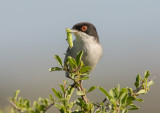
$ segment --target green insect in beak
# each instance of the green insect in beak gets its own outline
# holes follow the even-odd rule
[[[72,48],[73,47],[72,34],[70,29],[66,28],[67,34],[67,39],[69,46],[69,48]]]

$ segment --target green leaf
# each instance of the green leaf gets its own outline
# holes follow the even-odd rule
[[[154,81],[150,80],[147,84],[148,88],[149,87],[154,84]]]
[[[92,68],[88,66],[84,66],[80,69],[80,73],[82,73],[82,74],[90,71]]]
[[[150,75],[149,71],[145,71],[145,75],[144,73],[146,79],[147,78],[149,77],[147,76],[151,76]]]
[[[60,65],[62,66],[62,62],[61,58],[57,55],[54,56],[57,61],[59,64]]]
[[[39,105],[38,107],[39,111],[44,111],[46,106],[44,105]]]
[[[84,77],[82,77],[78,80],[88,80],[90,78],[86,76]]]
[[[61,106],[58,104],[56,103],[53,105],[59,109],[61,109]]]
[[[66,96],[69,100],[70,98],[71,97],[73,93],[75,88],[74,88],[70,86],[69,86],[66,91]]]
[[[77,91],[77,93],[76,91],[77,95],[81,96],[84,95],[85,95],[83,91]]]
[[[80,64],[80,68],[84,66],[84,64],[82,60],[81,60]]]
[[[69,107],[70,110],[74,105],[74,103],[72,102],[70,102]]]
[[[46,107],[47,105],[48,107],[49,100],[47,99],[43,99],[43,101]]]
[[[101,109],[102,113],[106,113],[105,110],[106,112],[106,107],[104,106],[102,106],[102,111]]]
[[[64,105],[62,104],[60,104],[61,108],[59,111],[62,113],[66,113],[66,109]]]
[[[116,100],[117,99],[111,98],[110,101],[115,107],[117,107]]]
[[[135,100],[136,98],[134,96],[130,96],[127,98],[127,102],[131,102]]]
[[[108,99],[110,100],[112,97],[110,95],[104,88],[100,87],[99,86],[100,91],[105,94]]]
[[[72,111],[74,112],[70,112],[73,113],[85,113],[82,111]]]
[[[140,75],[137,75],[135,84],[136,88],[138,88],[140,83],[141,78]]]
[[[29,100],[26,100],[25,103],[26,108],[29,108],[30,107],[30,103]]]
[[[118,92],[120,92],[120,84],[118,84],[117,89]]]
[[[33,105],[36,109],[38,107],[38,103],[35,101],[34,100]]]
[[[39,102],[42,104],[43,104],[43,100],[40,96],[39,98]]]
[[[56,97],[57,95],[57,99],[58,97],[59,99],[63,97],[62,96],[61,93],[57,91],[53,88],[52,89],[54,93]]]
[[[129,105],[132,107],[138,107],[134,104]]]
[[[119,99],[123,93],[127,93],[127,89],[125,88],[121,88],[121,90],[119,94]]]
[[[133,93],[133,89],[131,88],[127,88],[128,91],[131,95]]]
[[[53,102],[54,102],[53,96],[51,95],[49,95],[50,100]]]
[[[55,71],[61,71],[63,69],[59,67],[53,67],[49,69],[50,72]]]
[[[76,62],[78,66],[80,65],[82,56],[83,54],[83,50],[82,50],[77,54],[76,58]]]
[[[64,94],[65,94],[65,90],[63,85],[61,83],[60,85],[61,89],[63,93]]]
[[[137,101],[142,102],[143,102],[143,99],[136,98]]]
[[[70,65],[71,65],[72,68],[77,67],[77,65],[75,59],[74,59],[70,56],[68,56],[68,60]]]
[[[137,94],[145,94],[147,92],[143,89],[139,91],[138,90]]]
[[[121,113],[128,113],[128,110],[126,109],[121,111],[123,112]]]
[[[118,92],[114,89],[116,88],[112,88],[112,90],[111,88],[109,92],[110,94],[113,98],[117,98],[118,96]]]
[[[62,102],[65,107],[67,107],[69,104],[69,99],[65,98],[60,99],[58,102]]]
[[[87,72],[85,73],[82,74],[82,73],[79,75],[84,76],[89,75],[89,72]]]
[[[83,98],[78,98],[79,102],[77,100],[76,104],[80,105],[81,107],[85,107],[86,109],[86,103],[84,102],[85,101],[81,99]]]
[[[121,96],[120,100],[121,104],[125,104],[127,100],[128,94],[127,93],[123,93]]]
[[[117,110],[114,109],[114,111],[113,109],[111,113],[117,113]],[[103,113],[105,113],[104,111]]]
[[[69,73],[69,77],[73,79],[75,79],[76,73],[72,72],[74,73]]]
[[[18,98],[19,101],[20,106],[21,105],[23,100],[20,96],[19,99]]]
[[[15,94],[14,95],[14,101],[16,101],[19,93],[20,93],[20,90],[16,90]]]
[[[133,107],[131,108],[127,109],[129,110],[138,110],[140,108],[138,107]]]
[[[90,89],[86,92],[88,93],[95,90],[97,87],[98,86],[94,86],[90,87]]]

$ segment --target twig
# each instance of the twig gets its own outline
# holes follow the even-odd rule
[[[82,97],[86,104],[87,102],[88,104],[89,100],[86,95],[83,88],[81,80],[77,82],[73,79],[71,79],[75,82],[70,86],[73,87],[77,88],[78,91],[82,91],[85,95],[82,96]],[[79,86],[77,86],[78,83]]]
[[[14,102],[9,99],[8,100],[11,104],[18,112],[22,113],[21,109],[19,108],[18,107]],[[44,113],[46,113],[47,110],[52,107],[55,103],[54,102],[52,103],[47,107],[45,109],[43,112]],[[40,113],[40,112],[39,111],[39,113]]]
[[[44,113],[55,104],[54,102],[52,103],[47,107],[46,108],[43,113]]]
[[[12,101],[9,99],[8,100],[15,109],[19,112],[21,112],[21,108],[20,110],[17,105]]]
[[[105,99],[101,102],[104,103],[105,103],[106,100],[107,102],[107,98],[103,98]]]
[[[84,98],[85,103],[88,103],[89,101],[89,100],[86,95],[84,91],[82,84],[82,81],[80,79],[79,83],[80,87],[79,85],[78,90],[83,92],[85,95],[82,96],[83,100]]]
[[[105,103],[107,101],[107,97],[106,99],[105,97],[101,103]],[[98,110],[101,106],[100,105],[98,106],[97,107],[94,111]]]

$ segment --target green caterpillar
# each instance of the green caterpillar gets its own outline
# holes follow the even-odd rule
[[[69,46],[69,48],[72,48],[73,46],[72,36],[71,31],[70,29],[66,28],[67,34],[67,39]]]

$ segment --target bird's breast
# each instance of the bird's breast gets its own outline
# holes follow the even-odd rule
[[[101,47],[100,43],[98,43],[95,41],[84,41],[86,42],[80,41],[82,42],[78,42],[76,43],[75,41],[74,47],[72,51],[74,51],[74,54],[76,54],[80,51],[83,50],[83,53],[82,60],[84,63],[84,64],[93,68],[95,67],[102,55],[102,45]]]

